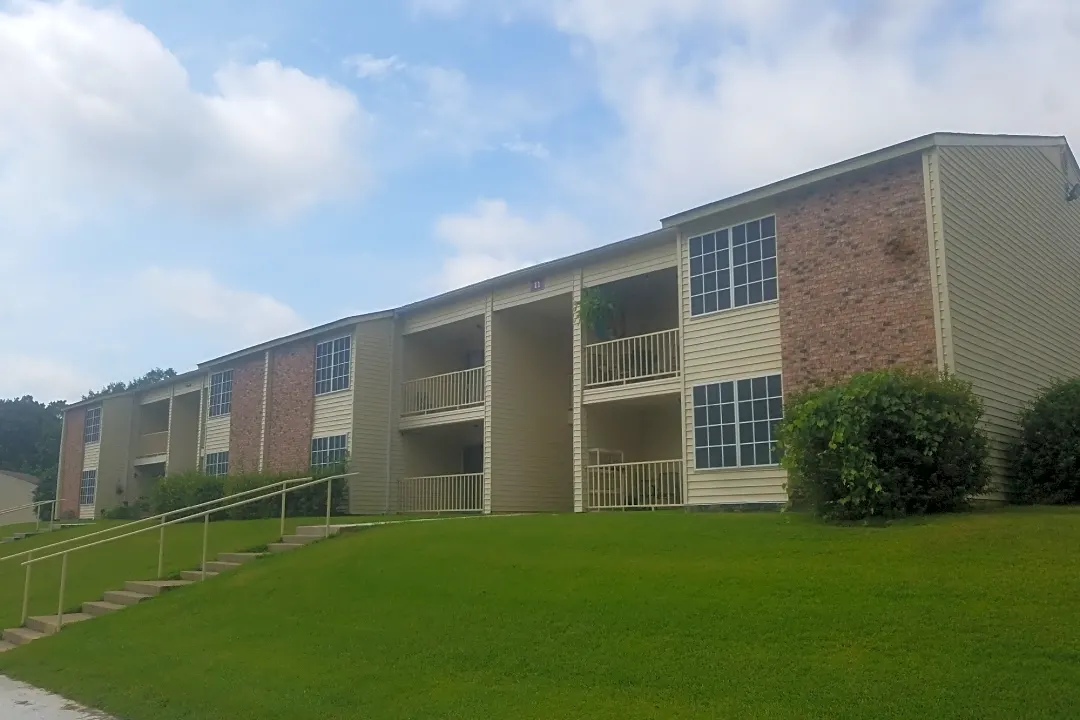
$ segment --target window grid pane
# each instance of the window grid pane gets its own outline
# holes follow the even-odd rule
[[[739,458],[741,466],[770,465],[778,463],[779,459],[776,447],[776,428],[783,415],[782,386],[780,374],[760,377],[738,383]]]
[[[776,428],[783,415],[783,408],[781,376],[777,374],[697,386],[693,390],[695,457],[695,467],[699,469],[728,468],[746,466],[774,465],[780,462],[776,446]]]
[[[221,451],[223,452],[209,453],[205,456],[204,470],[206,475],[215,476],[222,476],[228,474],[229,466],[229,451]]]
[[[211,374],[210,393],[208,414],[210,418],[229,414],[231,410],[231,398],[233,374],[232,370]]]
[[[350,386],[351,336],[345,336],[337,339],[317,344],[315,362],[315,395],[346,389]]]
[[[737,466],[736,451],[736,429],[735,394],[733,385],[731,381],[694,387],[695,449],[695,468],[718,468],[733,467]]]
[[[87,470],[82,472],[79,495],[79,504],[85,506],[95,504],[96,492],[96,470]]]
[[[689,238],[689,262],[691,315],[696,316],[778,299],[777,298],[776,227],[775,217],[771,216]]]
[[[323,467],[336,464],[345,460],[347,456],[347,434],[329,437],[313,438],[311,446],[311,467]]]
[[[95,443],[100,441],[101,412],[101,408],[93,408],[86,411],[84,426],[84,443]]]

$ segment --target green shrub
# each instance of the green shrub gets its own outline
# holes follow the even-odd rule
[[[1010,496],[1015,502],[1030,503],[1071,503],[1080,501],[1080,378],[1056,383],[1039,395],[1031,405],[1020,413],[1021,438],[1014,453],[1014,478]]]
[[[135,506],[125,501],[118,506],[104,510],[102,514],[105,519],[112,520],[134,520],[138,518],[138,512]]]
[[[983,408],[968,383],[949,376],[894,370],[860,373],[844,383],[803,393],[790,398],[778,433],[783,465],[789,472],[788,492],[793,508],[807,508],[828,519],[847,520],[951,511],[964,507],[972,496],[984,490],[988,484],[987,439],[978,425]]]

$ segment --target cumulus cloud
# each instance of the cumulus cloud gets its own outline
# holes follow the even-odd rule
[[[45,356],[38,356],[19,353],[0,353],[0,397],[20,397],[26,394],[32,395],[38,400],[46,403],[55,400],[77,400],[82,394],[92,387],[103,384],[99,379],[87,373],[68,362]]]
[[[585,247],[589,241],[589,234],[581,224],[563,212],[551,211],[530,218],[513,212],[503,199],[482,199],[466,212],[441,216],[436,222],[435,234],[452,252],[443,267],[443,283],[448,290],[548,260]]]
[[[266,294],[227,287],[208,272],[201,270],[153,267],[142,270],[138,275],[137,284],[142,296],[152,307],[170,319],[180,329],[228,338],[229,344],[237,348],[265,341],[300,330],[305,325],[299,315],[289,306]]]
[[[250,212],[275,215],[294,213],[361,188],[366,172],[358,152],[366,117],[353,94],[344,89],[271,60],[221,67],[213,76],[209,92],[196,90],[183,64],[146,28],[116,10],[94,7],[72,0],[57,3],[19,2],[0,12],[0,212],[50,215],[58,204],[91,207],[105,199],[164,204],[217,213]]]

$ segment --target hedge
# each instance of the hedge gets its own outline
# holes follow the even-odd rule
[[[1021,436],[1013,455],[1014,461],[1011,499],[1022,504],[1035,502],[1056,504],[1080,502],[1080,377],[1070,380],[1057,382],[1040,394],[1031,405],[1019,414]]]

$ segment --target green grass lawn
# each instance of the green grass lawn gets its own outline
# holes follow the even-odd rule
[[[154,579],[157,567],[159,533],[155,530],[97,547],[70,553],[65,591],[65,611],[78,608],[82,602],[100,599],[104,591],[121,589],[126,580]],[[280,520],[267,520],[211,522],[208,542],[208,559],[213,560],[216,553],[242,550],[275,542],[279,537]],[[166,528],[164,564],[166,576],[201,565],[203,527],[201,522],[175,524]],[[59,597],[60,557],[36,564],[32,572],[29,611],[31,615],[56,615]],[[20,620],[25,573],[20,558],[0,562],[0,629],[17,626]],[[60,530],[0,546],[0,558],[51,545],[65,539],[123,525],[127,521],[101,521],[84,527]],[[286,518],[286,533],[300,524],[322,524],[323,518]],[[371,518],[334,517],[333,523],[360,522]],[[74,542],[53,550],[43,550],[38,556],[77,546]],[[110,537],[107,533],[88,542]]]
[[[118,614],[68,628],[60,635],[0,656],[0,670],[130,720],[229,719],[494,718],[695,718],[1073,718],[1080,699],[1080,509],[1029,509],[942,517],[879,528],[826,526],[797,515],[648,513],[511,517],[410,524],[369,530],[254,564]]]

